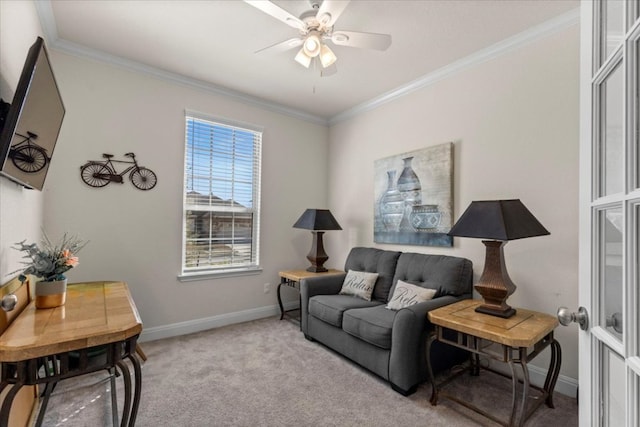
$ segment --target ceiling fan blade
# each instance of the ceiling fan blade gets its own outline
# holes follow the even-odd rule
[[[292,38],[287,40],[265,47],[256,51],[255,53],[260,53],[268,50],[274,53],[286,51],[302,45],[303,41],[301,38]]]
[[[332,27],[349,3],[350,0],[324,0],[321,5],[316,16],[316,18],[322,27]]]
[[[245,2],[267,14],[279,20],[292,27],[303,31],[306,27],[305,23],[298,18],[271,2],[266,0],[244,0]]]
[[[336,31],[332,34],[331,39],[332,42],[337,45],[359,48],[363,48],[379,50],[386,50],[391,44],[391,35],[387,34],[367,33],[362,32],[346,31]]]

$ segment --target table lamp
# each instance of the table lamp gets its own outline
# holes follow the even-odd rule
[[[329,270],[322,266],[329,258],[324,249],[323,244],[323,237],[324,231],[331,230],[343,230],[328,209],[306,209],[305,211],[292,227],[297,228],[312,230],[313,238],[312,246],[307,258],[312,265],[306,270],[312,272],[326,272]]]
[[[482,304],[475,309],[479,312],[504,318],[512,317],[516,311],[506,303],[507,298],[514,293],[516,287],[508,275],[505,263],[503,249],[507,241],[550,234],[525,206],[519,199],[511,200],[473,201],[449,231],[448,236],[466,237],[488,239],[482,241],[486,248],[486,253],[484,270],[478,282],[474,287],[484,300]]]

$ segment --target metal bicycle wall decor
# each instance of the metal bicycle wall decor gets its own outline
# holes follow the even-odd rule
[[[129,172],[129,178],[132,184],[137,188],[141,190],[149,190],[155,187],[157,180],[156,174],[150,169],[138,165],[134,153],[130,152],[123,156],[131,158],[131,161],[125,160],[111,160],[114,156],[110,154],[103,153],[104,161],[88,160],[80,169],[80,174],[83,181],[89,186],[98,188],[106,186],[111,182],[124,183],[123,176]],[[131,164],[120,172],[117,172],[114,163]]]

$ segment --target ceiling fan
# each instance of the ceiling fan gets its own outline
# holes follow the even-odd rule
[[[308,69],[312,60],[319,61],[322,67],[321,75],[325,76],[334,74],[337,70],[335,64],[337,57],[327,44],[327,41],[339,46],[373,49],[384,51],[391,45],[391,36],[387,34],[381,34],[342,30],[334,30],[334,25],[348,4],[350,0],[309,0],[312,9],[304,13],[298,18],[270,1],[264,0],[243,0],[247,3],[267,14],[298,30],[299,35],[259,50],[256,53],[268,50],[273,51],[284,51],[301,46],[294,60]]]

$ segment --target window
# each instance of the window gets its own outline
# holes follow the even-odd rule
[[[198,278],[207,274],[229,274],[259,270],[259,224],[261,147],[262,130],[257,128],[214,119],[187,112],[185,131],[185,162],[183,207],[184,211],[182,271],[181,279]]]

